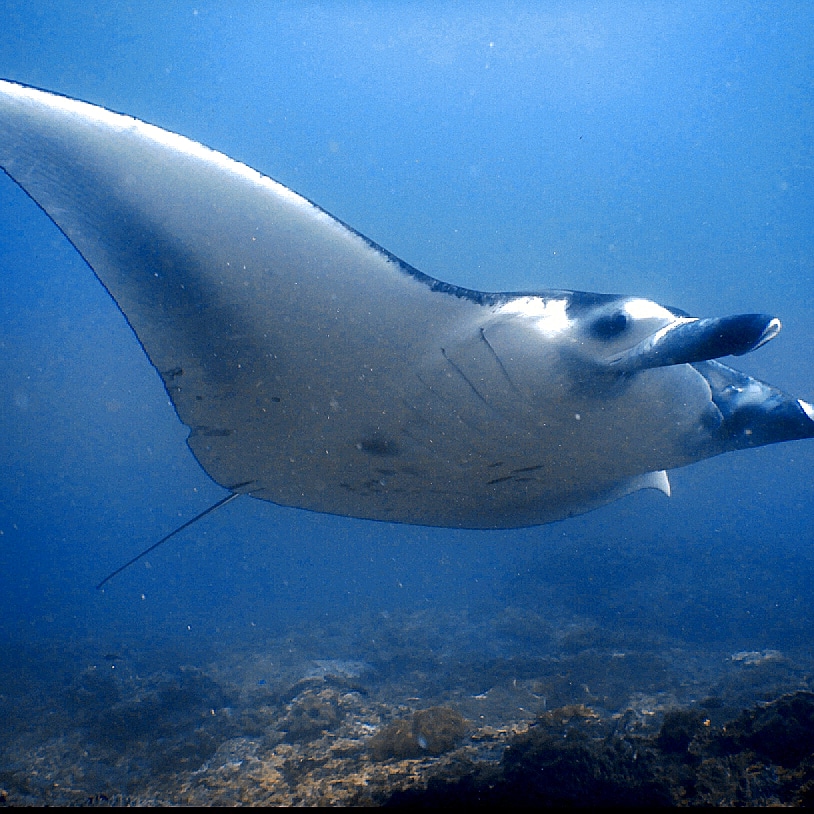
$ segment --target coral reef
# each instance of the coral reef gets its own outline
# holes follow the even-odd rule
[[[374,760],[379,761],[420,757],[424,755],[439,755],[454,748],[467,731],[467,722],[459,712],[447,707],[438,706],[414,712],[409,718],[401,718],[385,726],[370,739],[369,748]]]
[[[5,656],[14,669],[0,674],[0,804],[348,805],[481,803],[665,805],[798,805],[814,803],[814,701],[808,657],[777,652],[694,650],[567,620],[561,625],[510,608],[491,618],[419,612],[360,620],[354,630],[306,627],[241,648],[230,642],[209,655],[177,657],[157,642],[154,650],[101,649],[92,641],[85,650],[34,652],[21,643]]]

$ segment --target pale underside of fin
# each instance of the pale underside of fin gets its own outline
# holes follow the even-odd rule
[[[629,488],[625,491],[616,496],[619,497],[641,490],[650,489],[660,491],[669,498],[671,495],[671,487],[668,475],[666,471],[662,470],[645,474],[633,479],[629,484]]]

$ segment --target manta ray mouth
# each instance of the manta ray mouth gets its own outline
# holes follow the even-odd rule
[[[755,350],[774,338],[782,328],[779,318],[764,314],[743,314],[734,316],[701,319],[679,318],[626,352],[608,361],[608,366],[617,372],[630,373],[653,368],[706,361],[730,355],[739,356]]]
[[[768,384],[712,360],[695,363],[691,366],[706,380],[710,388],[712,401],[717,411],[717,423],[712,429],[722,452],[751,448],[776,443],[814,437],[814,407],[804,400],[795,398]]]

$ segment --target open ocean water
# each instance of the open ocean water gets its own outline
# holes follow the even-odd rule
[[[512,531],[462,531],[403,526],[315,514],[243,498],[206,518],[97,591],[93,586],[112,570],[223,495],[193,459],[163,385],[113,301],[56,227],[7,177],[1,177],[0,199],[0,803],[415,803],[428,785],[435,799],[668,803],[811,802],[814,773],[812,617],[814,613],[814,443],[797,442],[723,456],[671,473],[673,497],[646,491],[564,523]],[[279,2],[6,2],[0,10],[0,76],[102,105],[193,138],[278,179],[426,274],[458,285],[490,291],[559,288],[641,295],[699,316],[767,311],[784,320],[780,338],[732,365],[802,398],[814,399],[814,5],[802,2]]]

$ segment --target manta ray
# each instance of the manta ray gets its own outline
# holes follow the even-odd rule
[[[443,527],[498,529],[548,523],[590,510],[645,487],[669,493],[668,470],[734,450],[814,436],[814,407],[715,360],[754,351],[779,333],[779,319],[762,313],[700,319],[641,297],[558,290],[483,293],[434,279],[414,268],[308,200],[263,174],[187,138],[94,105],[2,80],[0,87],[0,165],[64,233],[113,298],[163,381],[179,419],[189,428],[188,447],[207,474],[230,494],[220,504],[242,494],[288,506],[351,517]]]

